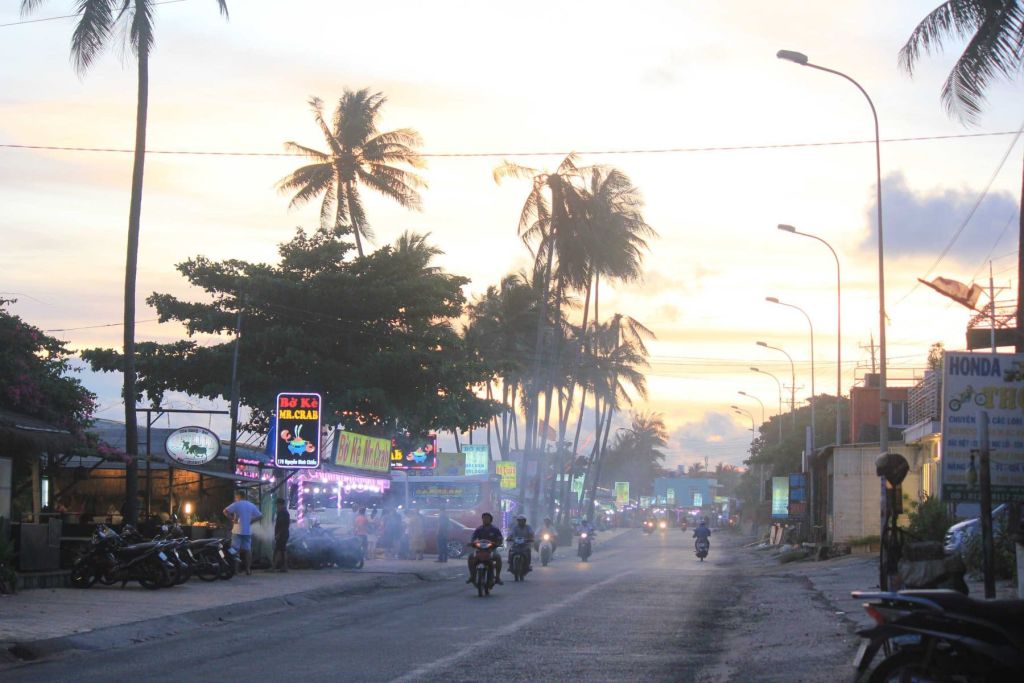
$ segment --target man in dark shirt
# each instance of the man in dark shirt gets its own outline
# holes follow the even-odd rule
[[[289,538],[290,514],[287,509],[285,498],[278,497],[276,503],[276,517],[274,531],[274,565],[278,572],[287,572],[287,557],[286,548]]]
[[[482,520],[483,524],[475,530],[470,541],[481,539],[491,541],[496,547],[503,544],[504,539],[500,529],[493,525],[493,516],[489,513],[482,513]],[[495,583],[499,584],[503,584],[500,576],[502,565],[501,557],[494,551],[492,555],[495,563]],[[477,563],[475,553],[471,552],[468,557],[469,577],[467,583],[474,583],[474,571]]]

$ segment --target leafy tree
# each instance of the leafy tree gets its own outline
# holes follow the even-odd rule
[[[63,341],[47,335],[37,328],[26,323],[19,317],[8,312],[7,307],[16,300],[0,298],[0,408],[27,415],[53,424],[81,436],[90,422],[95,406],[95,395],[83,387],[79,380],[68,375],[72,370],[69,364],[71,355]]]
[[[189,334],[233,335],[237,312],[243,311],[239,373],[241,403],[254,410],[250,429],[263,431],[277,392],[315,390],[322,394],[325,418],[371,435],[392,436],[397,428],[419,436],[433,429],[461,430],[485,424],[498,410],[493,402],[477,397],[474,388],[486,383],[492,370],[470,354],[450,322],[462,312],[464,279],[428,265],[435,250],[419,235],[404,235],[397,247],[387,247],[356,261],[343,259],[351,246],[327,226],[309,235],[299,229],[291,241],[279,246],[280,262],[275,266],[235,260],[213,262],[200,256],[178,265],[178,269],[191,283],[213,295],[210,303],[187,302],[167,294],[153,294],[148,300],[163,321],[175,320],[185,324]],[[212,398],[230,396],[230,369],[233,340],[208,345],[189,340],[166,344],[150,342],[139,345],[140,388],[158,405],[167,390]],[[119,370],[124,359],[113,349],[94,349],[82,353],[96,370]]]
[[[666,473],[662,465],[666,457],[662,449],[668,445],[668,435],[662,415],[658,413],[639,412],[632,415],[631,428],[618,431],[608,451],[602,473],[601,482],[603,486],[610,486],[617,481],[629,481],[631,494],[646,495],[652,493],[654,480]]]
[[[936,342],[931,345],[928,352],[927,361],[927,369],[935,371],[941,371],[944,348],[943,342]]]
[[[128,231],[124,300],[124,360],[123,364],[127,455],[126,486],[126,521],[135,522],[137,518],[137,464],[135,459],[138,441],[135,404],[128,398],[136,394],[135,341],[135,302],[138,249],[140,230],[147,124],[149,80],[149,59],[155,38],[155,6],[160,3],[156,0],[77,0],[79,19],[72,36],[71,53],[77,72],[84,74],[113,38],[124,40],[123,47],[135,57],[138,65],[136,127]],[[45,0],[22,0],[21,12],[26,15],[43,4]],[[217,0],[222,16],[228,16],[227,0]]]
[[[330,225],[333,211],[333,228],[339,235],[352,230],[359,257],[364,257],[363,239],[373,239],[360,194],[360,186],[368,187],[407,208],[419,209],[422,203],[417,190],[426,184],[418,175],[394,165],[401,164],[420,169],[426,164],[415,148],[423,144],[419,135],[414,129],[400,129],[382,133],[377,129],[380,111],[386,100],[382,93],[372,93],[367,89],[352,91],[346,89],[338,103],[330,125],[325,121],[322,100],[313,96],[309,101],[316,122],[324,136],[329,152],[324,152],[289,141],[285,148],[310,158],[312,163],[297,169],[279,182],[278,187],[282,192],[295,192],[289,206],[302,204],[322,195],[321,226]]]

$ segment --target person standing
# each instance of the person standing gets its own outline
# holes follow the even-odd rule
[[[437,535],[436,541],[438,553],[438,557],[437,562],[446,563],[448,559],[448,550],[447,546],[449,541],[450,525],[450,520],[446,511],[445,507],[442,506],[439,513]]]
[[[369,529],[368,540],[367,559],[373,559],[376,555],[376,548],[379,536],[382,530],[382,520],[378,515],[379,510],[375,507],[371,512],[369,519]]]
[[[274,559],[273,566],[279,572],[287,572],[287,553],[286,549],[289,538],[290,530],[290,514],[287,509],[286,500],[282,497],[278,497],[276,503],[276,515],[274,531]]]
[[[409,549],[410,557],[422,561],[425,548],[425,543],[423,523],[423,519],[418,510],[411,510],[408,514],[407,522],[409,542]]]
[[[223,510],[225,516],[234,520],[233,533],[233,545],[238,550],[246,574],[251,576],[252,550],[252,536],[251,523],[262,519],[262,515],[256,505],[246,500],[244,491],[238,490],[235,494],[235,501]]]
[[[366,515],[366,511],[365,507],[360,507],[354,521],[353,530],[355,536],[360,540],[362,557],[365,561],[367,557],[369,526],[369,521]]]

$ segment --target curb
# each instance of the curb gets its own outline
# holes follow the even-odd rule
[[[100,628],[95,630],[33,641],[0,643],[0,666],[26,664],[75,652],[92,652],[122,648],[156,639],[172,636],[187,630],[217,625],[254,616],[264,615],[301,606],[314,606],[330,600],[353,595],[366,594],[385,589],[402,588],[426,582],[450,581],[455,575],[450,569],[418,572],[385,572],[361,577],[353,581],[270,597],[229,604]]]

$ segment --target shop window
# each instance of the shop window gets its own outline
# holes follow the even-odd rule
[[[889,423],[891,427],[905,427],[909,426],[908,421],[908,405],[906,400],[895,400],[890,403]]]

